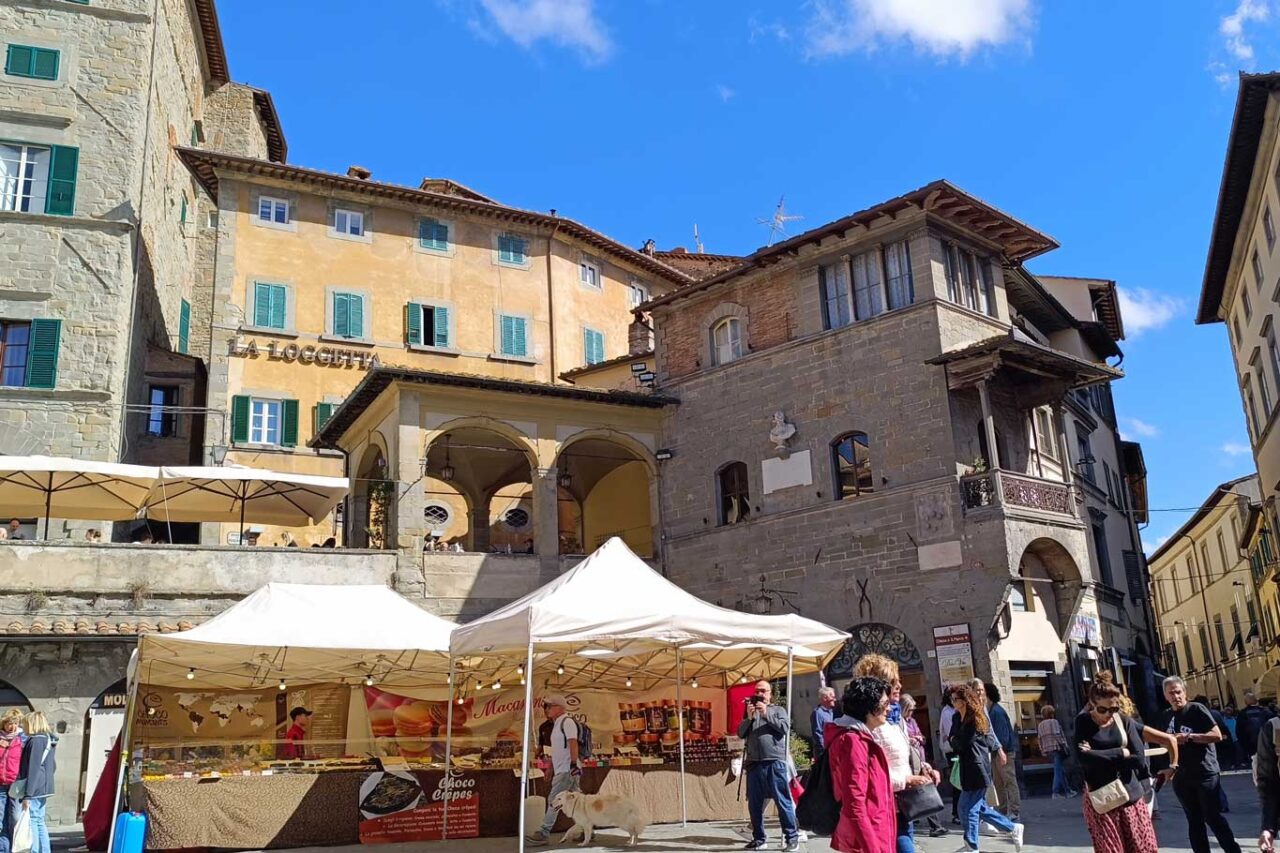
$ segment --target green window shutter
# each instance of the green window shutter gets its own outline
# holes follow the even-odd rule
[[[180,224],[184,225],[187,223],[188,207],[188,202],[185,193],[181,196],[180,215]]]
[[[588,365],[593,364],[593,354],[594,350],[593,341],[593,334],[591,330],[583,328],[583,345],[584,363]]]
[[[248,396],[237,395],[232,397],[231,418],[231,436],[232,442],[241,444],[249,442],[250,407],[250,400]]]
[[[5,73],[17,76],[29,76],[34,60],[34,48],[12,44],[7,47]]]
[[[500,315],[500,336],[499,349],[502,354],[514,355],[514,318],[504,315]]]
[[[411,301],[405,307],[405,317],[406,339],[407,343],[413,345],[421,345],[423,341],[422,316],[423,312],[420,304]]]
[[[26,387],[53,389],[56,384],[61,321],[52,319],[35,319],[31,323],[26,371]]]
[[[74,147],[52,146],[47,191],[45,212],[49,214],[62,215],[73,215],[74,209],[78,160],[78,149]]]
[[[526,335],[526,322],[524,318],[516,317],[511,319],[513,320],[513,350],[512,354],[522,357],[527,356]]]
[[[322,402],[316,404],[313,411],[313,423],[314,431],[317,435],[331,417],[337,404]]]
[[[281,445],[287,447],[295,447],[298,442],[299,401],[295,399],[284,399],[282,403]]]
[[[284,330],[287,325],[286,320],[287,298],[288,292],[286,287],[279,285],[270,285],[269,289],[270,293],[269,303],[270,307],[269,316],[269,327]]]
[[[184,299],[180,304],[179,332],[178,337],[178,352],[185,354],[189,353],[190,317],[190,304]]]
[[[446,347],[450,346],[448,308],[440,306],[433,307],[434,339],[434,344],[438,347]]]
[[[365,337],[363,319],[363,296],[353,294],[348,296],[349,302],[349,313],[350,335],[358,338]]]
[[[31,77],[46,80],[57,80],[60,61],[60,53],[56,50],[35,48]]]
[[[253,324],[259,327],[266,328],[270,326],[271,308],[271,285],[260,283],[255,283],[254,294],[254,307]]]
[[[350,299],[347,294],[339,293],[334,295],[333,320],[333,333],[339,336],[350,337]]]

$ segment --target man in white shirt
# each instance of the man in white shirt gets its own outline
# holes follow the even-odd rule
[[[526,843],[531,846],[543,846],[549,843],[550,835],[559,813],[551,804],[559,793],[578,789],[581,772],[579,760],[579,733],[577,724],[565,711],[567,701],[561,693],[550,693],[543,697],[543,705],[548,718],[552,724],[551,734],[552,780],[547,800],[548,805],[541,828],[526,837]]]

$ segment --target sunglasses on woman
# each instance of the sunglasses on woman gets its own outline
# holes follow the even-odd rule
[[[1095,705],[1093,710],[1098,714],[1106,716],[1111,716],[1119,713],[1120,709],[1118,706],[1109,706],[1107,707]]]

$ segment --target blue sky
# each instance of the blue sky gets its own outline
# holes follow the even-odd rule
[[[696,222],[708,252],[748,253],[768,240],[757,219],[769,216],[780,195],[809,228],[943,176],[1056,238],[1064,247],[1028,264],[1034,272],[1112,278],[1122,287],[1127,331],[1125,377],[1114,389],[1126,436],[1143,442],[1150,475],[1152,522],[1143,534],[1148,551],[1176,528],[1216,484],[1253,468],[1224,327],[1192,324],[1236,89],[1236,71],[1280,68],[1280,0],[1168,0],[1158,3],[1008,0],[808,0],[800,2],[637,0],[382,0],[363,7],[335,2],[221,0],[219,7],[233,78],[272,91],[288,137],[290,162],[340,172],[353,162],[372,168],[375,178],[414,185],[424,176],[449,177],[518,207],[558,210],[631,245],[690,246]]]

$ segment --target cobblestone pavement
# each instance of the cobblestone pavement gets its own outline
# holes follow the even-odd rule
[[[737,832],[743,824],[722,822],[650,827],[635,848],[624,847],[622,833],[610,829],[597,832],[591,847],[555,844],[547,848],[595,853],[610,851],[631,851],[635,853],[681,853],[687,851],[731,851],[741,849],[744,842]],[[1024,799],[1024,819],[1027,826],[1024,850],[1028,853],[1090,853],[1092,849],[1082,816],[1080,799],[1058,800],[1040,797]],[[1235,772],[1223,777],[1232,809],[1228,817],[1244,850],[1256,850],[1259,810],[1256,796],[1247,773]],[[514,838],[427,844],[379,845],[378,853],[506,853],[518,849]],[[1189,850],[1184,816],[1171,791],[1165,790],[1160,796],[1161,818],[1155,823],[1162,853],[1182,853]],[[918,838],[918,853],[953,853],[963,847],[957,826],[945,838]],[[988,853],[1012,853],[1012,844],[1003,838],[983,836],[980,848]],[[83,842],[77,832],[56,832],[54,850],[69,850]],[[801,848],[812,853],[822,853],[830,849],[827,840],[815,838]],[[309,848],[305,853],[336,853],[340,851],[367,851],[371,848],[338,848]],[[770,828],[771,840],[779,840],[776,823]],[[778,850],[781,844],[772,843],[769,849]]]

